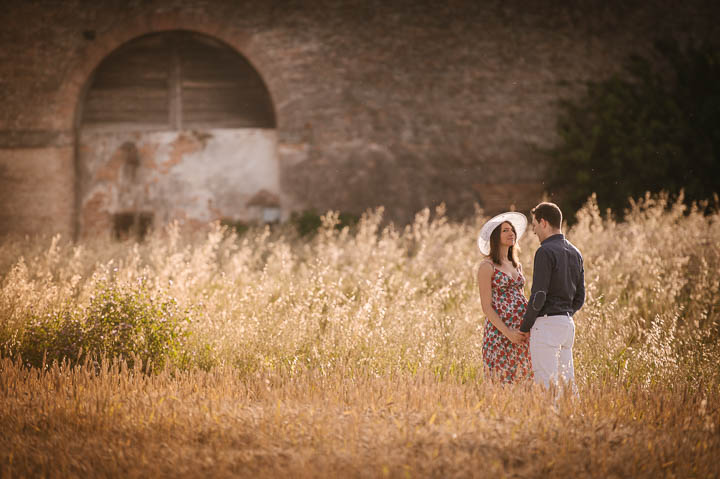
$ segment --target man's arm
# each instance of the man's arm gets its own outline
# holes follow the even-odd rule
[[[583,306],[585,299],[585,290],[584,271],[584,267],[582,257],[580,257],[580,268],[579,279],[576,287],[576,291],[572,301],[573,315]]]
[[[534,259],[533,281],[530,298],[528,304],[520,329],[521,332],[529,332],[533,325],[538,315],[545,303],[550,282],[552,267],[551,259],[549,253],[541,247],[537,250]]]

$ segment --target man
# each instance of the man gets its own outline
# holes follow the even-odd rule
[[[529,339],[529,346],[535,381],[547,388],[561,379],[574,387],[574,369],[572,351],[575,333],[575,325],[572,317],[583,305],[585,297],[583,258],[579,250],[567,240],[561,232],[562,214],[558,206],[553,203],[543,202],[532,209],[532,228],[542,243],[535,254],[531,295],[520,329]]]

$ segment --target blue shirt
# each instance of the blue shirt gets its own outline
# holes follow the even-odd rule
[[[521,332],[529,332],[538,316],[549,315],[573,315],[584,305],[585,295],[584,272],[583,259],[580,251],[561,234],[557,234],[544,239],[535,254],[532,289],[527,308],[520,328]]]

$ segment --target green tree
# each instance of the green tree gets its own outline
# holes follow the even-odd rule
[[[599,206],[620,212],[627,207],[629,197],[637,198],[647,192],[667,191],[674,195],[684,189],[686,199],[691,201],[707,199],[720,190],[720,52],[708,43],[692,44],[683,48],[674,41],[658,41],[651,57],[631,56],[621,73],[604,80],[588,83],[586,94],[577,101],[563,101],[557,124],[560,143],[550,151],[549,188],[567,212],[575,211],[596,191]]]

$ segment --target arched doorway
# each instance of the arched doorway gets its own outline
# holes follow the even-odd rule
[[[92,75],[80,109],[77,153],[79,200],[78,226],[82,237],[110,232],[119,237],[143,232],[151,226],[177,220],[191,224],[201,224],[218,219],[237,221],[273,221],[280,215],[279,171],[276,149],[276,122],[271,97],[261,77],[248,61],[228,46],[206,35],[185,31],[175,31],[145,35],[122,46],[105,58]]]

